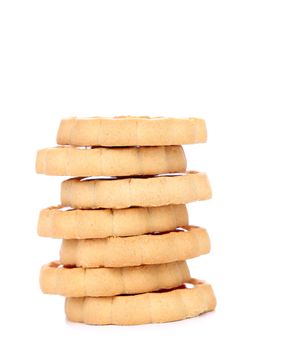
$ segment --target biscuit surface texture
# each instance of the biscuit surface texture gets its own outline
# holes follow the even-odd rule
[[[151,117],[130,117],[121,117],[105,118],[101,117],[87,118],[70,118],[61,120],[57,136],[57,143],[61,145],[94,146],[153,146],[189,144],[206,142],[207,136],[205,120],[196,118],[173,118]]]
[[[40,286],[43,292],[49,294],[57,294],[72,297],[81,297],[90,296],[94,297],[107,296],[112,296],[122,294],[135,294],[164,289],[174,288],[190,280],[190,274],[187,265],[185,261],[180,261],[167,264],[153,265],[147,265],[135,267],[109,268],[96,268],[86,269],[73,267],[69,268],[59,266],[59,262],[54,262],[43,266],[40,273]]]
[[[157,323],[174,321],[197,316],[203,313],[214,310],[216,306],[216,299],[212,288],[209,284],[201,282],[192,278],[190,282],[195,287],[191,288],[181,288],[168,291],[147,293],[128,296],[121,296],[93,298],[89,297],[83,298],[67,298],[65,304],[65,310],[68,320],[75,322],[80,322],[88,324],[101,325],[113,324],[114,325],[131,325],[151,323]]]
[[[102,239],[72,240],[71,239],[63,240],[60,252],[60,261],[62,265],[73,265],[86,268],[97,267],[113,267],[136,266],[150,264],[159,264],[185,260],[204,254],[207,254],[210,250],[210,242],[208,234],[206,230],[200,227],[188,226],[184,231],[175,231],[162,234],[148,234],[130,237],[110,237]]]
[[[211,189],[207,175],[199,172],[186,172],[188,173],[177,175],[166,175],[146,177],[119,178],[103,179],[81,178],[72,178],[62,182],[61,189],[61,201],[62,205],[74,208],[86,209],[105,208],[112,208],[116,209],[125,208],[136,206],[143,207],[148,207],[161,206],[173,204],[183,204],[198,200],[205,200],[211,198]]]
[[[144,208],[108,209],[85,210],[75,209],[75,210],[62,207],[52,207],[41,210],[38,223],[38,235],[46,237],[72,239],[79,239],[100,238],[120,236],[132,236],[155,232],[173,231],[178,227],[188,225],[188,213],[185,205],[170,205],[168,206]]]
[[[184,172],[186,169],[186,159],[183,150],[181,146],[162,146],[158,147],[146,147],[104,148],[106,147],[90,148],[62,147],[47,148],[38,151],[36,162],[36,172],[48,175],[73,176],[120,176],[143,175],[151,175],[165,173],[173,173]]]

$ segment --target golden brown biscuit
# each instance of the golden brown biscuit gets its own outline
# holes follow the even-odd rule
[[[184,172],[186,169],[186,159],[183,150],[181,146],[143,147],[107,148],[103,147],[93,148],[79,148],[67,146],[69,147],[63,147],[47,148],[38,151],[36,162],[36,172],[48,175],[75,176],[120,176],[143,175],[151,175],[165,173],[173,173]]]
[[[81,178],[72,178],[63,182],[61,188],[61,201],[62,205],[74,208],[88,209],[101,208],[127,208],[132,206],[147,207],[161,206],[173,204],[183,204],[198,200],[203,200],[211,198],[211,188],[206,174],[198,172],[189,172],[179,175],[168,175],[148,177],[119,178],[103,179]]]
[[[89,296],[93,297],[108,296],[112,296],[122,294],[135,294],[148,292],[163,289],[173,288],[184,283],[189,281],[190,277],[189,270],[185,261],[181,261],[166,264],[152,265],[147,265],[135,267],[109,268],[95,268],[87,269],[72,267],[69,268],[60,266],[59,262],[54,262],[43,266],[40,273],[40,286],[43,292],[49,294],[57,294],[69,297],[82,297]]]
[[[181,288],[165,291],[123,296],[103,297],[67,298],[65,302],[65,310],[68,320],[75,322],[79,322],[96,325],[131,325],[151,323],[158,323],[174,321],[197,316],[203,313],[214,310],[216,306],[216,299],[212,287],[208,284],[192,278],[189,282],[193,284],[193,288]]]
[[[189,259],[210,252],[210,242],[207,231],[202,228],[192,226],[188,226],[182,230],[160,234],[148,234],[130,237],[111,237],[100,239],[74,240],[63,240],[60,252],[60,260],[62,265],[73,265],[86,268],[95,267],[113,267],[136,266],[150,264],[159,264]]]
[[[61,145],[94,146],[151,146],[174,145],[189,144],[206,142],[207,136],[205,121],[201,119],[193,118],[173,118],[151,117],[133,117],[128,116],[122,117],[105,118],[101,117],[87,118],[70,118],[61,120],[57,137],[57,143]]]
[[[178,227],[188,225],[188,213],[185,205],[170,205],[160,207],[116,209],[104,209],[88,210],[72,209],[61,207],[52,207],[44,209],[40,212],[38,226],[38,233],[40,236],[57,238],[74,239],[102,238],[114,236],[132,236],[155,232],[173,231]]]

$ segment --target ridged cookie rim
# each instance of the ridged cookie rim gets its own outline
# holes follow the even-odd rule
[[[141,117],[124,116],[120,117],[101,117],[81,118],[73,117],[61,119],[57,135],[57,144],[64,145],[89,146],[150,146],[175,145],[201,143],[207,142],[207,133],[205,121],[203,119],[194,117],[188,118],[158,117]]]
[[[155,176],[120,178],[101,179],[83,178],[71,178],[62,182],[61,187],[61,201],[62,205],[74,208],[86,209],[107,208],[112,208],[116,209],[125,208],[136,206],[143,207],[153,207],[174,204],[185,204],[193,201],[210,199],[212,195],[211,188],[207,174],[202,172],[189,171],[179,174],[163,174]]]
[[[126,237],[110,237],[102,239],[76,240],[63,240],[60,251],[60,260],[63,265],[73,265],[79,267],[89,268],[98,267],[115,267],[134,266],[154,264],[159,264],[185,260],[209,253],[210,249],[210,240],[206,229],[199,227],[190,225],[179,230],[160,234],[147,234],[138,236]]]
[[[79,177],[100,176],[116,176],[151,175],[166,173],[171,173],[184,172],[186,169],[186,159],[182,146],[176,146],[138,147],[121,147],[111,148],[107,147],[85,148],[80,148],[69,146],[59,146],[55,147],[51,147],[38,150],[37,154],[35,167],[37,173],[53,176],[75,176]]]
[[[134,325],[152,323],[159,323],[176,321],[197,316],[206,312],[215,310],[216,304],[216,298],[212,286],[205,282],[192,278],[188,283],[192,284],[194,288],[183,288],[160,292],[152,292],[129,296],[121,296],[97,298],[66,298],[65,303],[65,310],[66,316],[69,321],[97,325]]]
[[[41,291],[46,294],[53,294],[62,295],[68,297],[93,297],[110,296],[126,294],[136,294],[149,292],[164,289],[174,288],[186,282],[190,279],[190,275],[188,267],[185,261],[181,261],[164,264],[150,265],[145,265],[133,267],[128,267],[108,268],[104,267],[87,269],[78,267],[64,267],[59,261],[55,261],[42,266],[39,279]]]
[[[175,230],[178,227],[188,225],[188,214],[186,206],[183,203],[178,205],[171,205],[156,207],[140,207],[117,209],[71,209],[67,210],[62,206],[54,206],[46,208],[40,211],[37,230],[39,236],[45,237],[69,239],[88,239],[92,238],[121,237],[140,235],[153,232],[159,232]]]

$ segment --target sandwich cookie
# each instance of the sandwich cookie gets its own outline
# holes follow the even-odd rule
[[[205,200],[211,198],[211,190],[208,178],[205,173],[191,171],[183,174],[163,175],[144,177],[97,179],[89,178],[72,178],[62,182],[61,189],[61,202],[63,206],[68,206],[74,208],[86,209],[105,208],[111,208],[115,209],[126,208],[135,206],[144,207],[148,207],[161,206],[173,204],[183,204],[199,200]]]
[[[151,146],[174,145],[201,143],[206,142],[207,136],[205,120],[196,118],[174,118],[152,117],[136,117],[127,116],[121,117],[106,118],[102,117],[84,118],[70,118],[61,120],[57,136],[57,144],[62,145],[89,146]]]
[[[122,209],[103,209],[87,210],[73,209],[60,206],[47,208],[42,210],[39,215],[38,228],[38,235],[46,237],[72,239],[79,239],[100,238],[122,236],[134,236],[154,232],[159,232],[172,231],[179,227],[188,225],[188,213],[185,205],[171,205],[167,206],[143,208],[139,207]]]
[[[130,237],[111,237],[99,239],[93,239],[79,240],[71,239],[63,240],[60,252],[60,261],[62,265],[67,265],[87,268],[98,267],[120,267],[167,263],[176,261],[180,261],[196,257],[200,255],[209,253],[210,249],[210,242],[208,234],[206,230],[199,227],[189,226],[172,232],[157,234],[148,234]]]
[[[174,321],[190,318],[215,309],[216,305],[216,299],[212,288],[209,284],[191,278],[190,282],[194,288],[186,288],[186,286],[180,286],[180,288],[170,290],[133,295],[129,295],[109,297],[101,297],[67,298],[65,302],[65,310],[68,320],[74,322],[80,322],[95,325],[133,325],[151,323],[158,323]]]
[[[67,146],[69,147],[56,147],[39,150],[37,154],[36,165],[36,172],[48,175],[75,176],[121,176],[144,175],[150,175],[166,173],[173,173],[184,172],[186,169],[186,159],[183,150],[181,146],[142,147],[108,148],[103,147],[93,148],[79,148]]]
[[[177,287],[182,284],[189,281],[190,277],[189,270],[185,261],[181,261],[166,264],[152,265],[147,265],[135,267],[109,268],[96,268],[86,269],[74,267],[61,267],[59,262],[53,262],[41,268],[40,277],[40,286],[42,291],[47,294],[56,294],[71,297],[82,297],[89,296],[94,297],[107,296],[111,296],[123,294],[135,294]]]

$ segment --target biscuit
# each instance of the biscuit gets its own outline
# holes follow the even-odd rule
[[[69,321],[97,325],[133,325],[151,323],[158,323],[174,321],[190,318],[215,309],[216,305],[216,299],[212,287],[208,284],[192,278],[189,282],[193,284],[193,288],[179,288],[166,291],[155,292],[132,295],[128,295],[109,297],[103,297],[67,298],[65,302],[65,312]]]
[[[94,297],[107,296],[111,296],[123,294],[135,294],[148,292],[163,289],[170,289],[189,281],[190,277],[189,270],[185,261],[181,261],[166,264],[152,265],[147,265],[135,267],[109,268],[96,268],[86,269],[74,267],[69,268],[60,266],[58,261],[43,266],[40,273],[40,287],[43,292],[49,294],[57,294],[69,297],[82,297],[89,296]]]
[[[174,145],[202,143],[207,141],[207,133],[204,119],[190,118],[173,118],[151,117],[133,117],[127,116],[121,117],[106,118],[102,117],[86,118],[70,118],[61,120],[57,136],[57,144],[64,145],[89,146],[151,146]]]
[[[186,172],[188,173],[177,175],[163,175],[148,177],[116,178],[104,179],[80,178],[72,178],[62,182],[61,189],[61,201],[62,205],[74,208],[86,209],[105,208],[115,208],[113,209],[127,208],[133,206],[146,207],[161,206],[173,204],[183,204],[198,200],[205,200],[211,198],[211,188],[206,174],[197,172]]]
[[[170,231],[174,230],[178,227],[188,225],[188,213],[185,205],[170,205],[161,207],[139,208],[141,207],[122,209],[104,209],[88,210],[72,209],[61,207],[52,207],[44,209],[39,213],[38,232],[40,236],[56,238],[73,239],[103,238],[114,236],[134,236],[148,233]]]
[[[140,147],[110,148],[101,147],[95,148],[78,148],[77,147],[56,147],[39,150],[37,154],[36,165],[36,172],[48,175],[75,176],[119,176],[142,175],[151,175],[165,173],[177,173],[186,171],[186,159],[183,150],[181,146]]]
[[[207,231],[202,228],[189,226],[180,230],[159,234],[147,234],[138,236],[126,237],[111,237],[99,239],[75,240],[63,240],[60,252],[60,261],[62,265],[73,265],[86,268],[97,267],[115,267],[134,266],[154,264],[159,264],[185,260],[210,252],[210,242]]]

